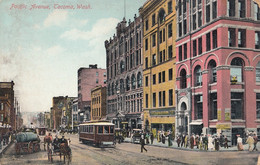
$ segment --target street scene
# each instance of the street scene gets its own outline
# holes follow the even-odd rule
[[[19,164],[23,165],[30,164],[105,164],[112,165],[131,164],[230,165],[260,165],[260,4],[260,0],[97,0],[33,0],[0,0],[0,165]]]

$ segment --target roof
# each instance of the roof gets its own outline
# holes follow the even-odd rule
[[[96,123],[90,123],[80,124],[80,126],[85,125],[109,125],[113,126],[114,124],[113,123],[103,122],[100,122]]]

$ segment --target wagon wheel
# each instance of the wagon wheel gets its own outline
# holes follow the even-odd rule
[[[33,151],[33,147],[34,149],[33,145],[33,144],[34,143],[30,142],[28,144],[28,153],[32,153]]]
[[[37,143],[33,145],[33,152],[37,152],[40,151],[40,147],[39,143]]]

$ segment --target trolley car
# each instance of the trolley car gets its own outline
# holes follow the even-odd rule
[[[114,147],[114,125],[115,124],[104,121],[100,121],[96,122],[91,122],[83,124],[80,124],[79,129],[79,141],[82,141],[83,143],[90,142],[99,147],[103,147],[107,146],[110,147]]]

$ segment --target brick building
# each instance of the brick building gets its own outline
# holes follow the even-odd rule
[[[260,135],[260,73],[259,69],[260,65],[260,16],[259,1],[247,0],[195,0],[191,1],[183,0],[176,0],[177,18],[176,63],[177,70],[176,95],[177,104],[176,123],[177,133],[187,132],[189,134],[194,133],[198,134],[205,133],[211,133],[209,134],[220,133],[225,134],[232,141],[232,145],[236,143],[236,135],[239,134],[244,138],[248,132],[254,131]]]
[[[142,21],[141,17],[137,17],[135,16],[133,21],[129,20],[127,25],[125,18],[120,22],[118,24],[116,28],[116,34],[110,39],[105,41],[106,52],[107,72],[108,79],[107,80],[107,119],[112,121],[118,128],[123,128],[129,130],[142,127],[142,121],[141,117],[142,111],[143,94],[142,81],[142,57],[142,34],[143,36],[142,27]]]
[[[78,107],[80,116],[79,117],[79,122],[88,121],[90,120],[91,100],[91,89],[94,88],[99,85],[106,86],[107,77],[106,76],[106,69],[97,68],[97,64],[93,65],[89,65],[89,68],[80,68],[78,71]]]
[[[91,121],[95,120],[99,120],[107,118],[106,117],[106,87],[99,86],[97,87],[92,89],[91,92]]]

